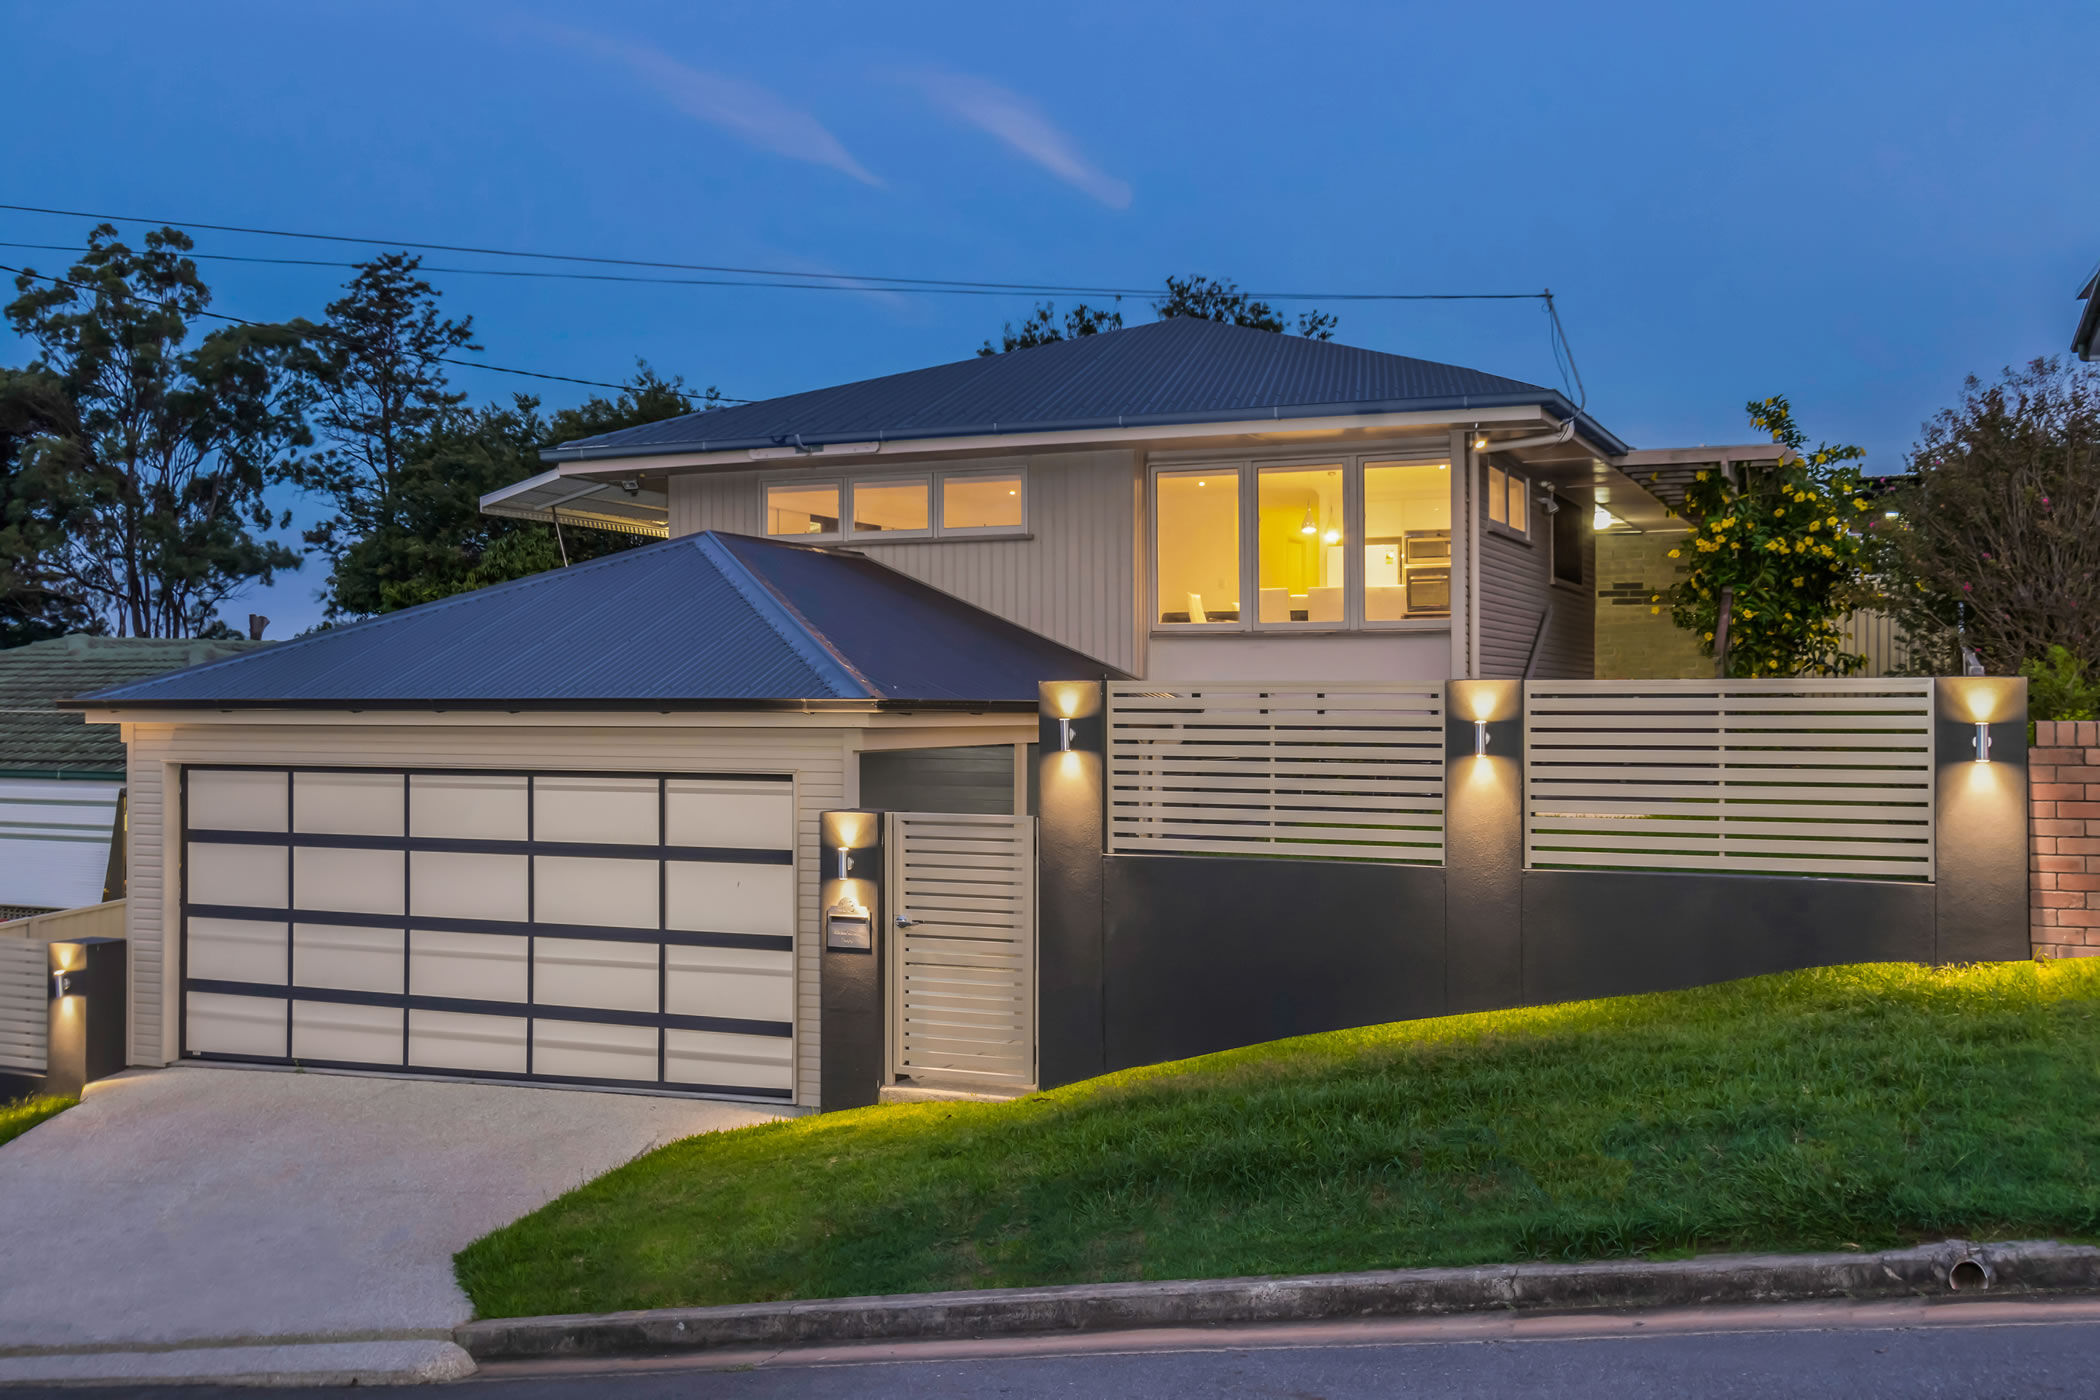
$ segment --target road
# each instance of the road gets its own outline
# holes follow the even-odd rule
[[[461,1400],[786,1400],[945,1400],[991,1396],[1020,1400],[1084,1397],[1260,1397],[1264,1400],[1380,1400],[1403,1397],[1497,1400],[1530,1395],[1644,1400],[1648,1397],[1872,1398],[2100,1396],[2100,1298],[2040,1302],[1821,1304],[1629,1314],[1511,1318],[1505,1316],[822,1349],[691,1358],[495,1367],[441,1390]],[[176,1400],[247,1400],[258,1391],[189,1387],[152,1393]],[[302,1397],[371,1397],[373,1389],[297,1391]],[[50,1391],[77,1400],[89,1391]],[[435,1396],[424,1386],[401,1396]]]

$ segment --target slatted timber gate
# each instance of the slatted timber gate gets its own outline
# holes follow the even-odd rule
[[[889,1064],[891,1080],[998,1091],[1031,1089],[1036,1083],[1036,980],[1035,819],[1030,817],[892,812],[886,818],[895,936],[889,939]]]
[[[1931,881],[1934,877],[1934,705],[1931,679],[1533,682],[1525,688],[1525,836],[1527,864],[1533,868],[1661,870]]]

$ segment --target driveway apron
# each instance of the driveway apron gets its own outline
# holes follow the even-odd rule
[[[0,1228],[7,1264],[0,1272],[0,1381],[213,1376],[321,1380],[445,1379],[473,1369],[448,1334],[472,1312],[452,1273],[454,1251],[632,1157],[685,1135],[770,1120],[772,1111],[716,1102],[526,1087],[183,1066],[123,1075],[91,1086],[82,1104],[0,1148]]]

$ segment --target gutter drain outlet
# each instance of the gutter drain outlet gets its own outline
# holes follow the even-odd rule
[[[1993,1282],[1993,1273],[1985,1262],[1974,1256],[1963,1256],[1948,1269],[1947,1280],[1950,1291],[1986,1291]]]

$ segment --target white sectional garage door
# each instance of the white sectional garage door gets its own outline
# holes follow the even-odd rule
[[[182,1049],[184,1057],[566,1082],[781,1100],[792,1098],[795,894],[793,781],[783,775],[656,775],[192,766],[184,770]]]

